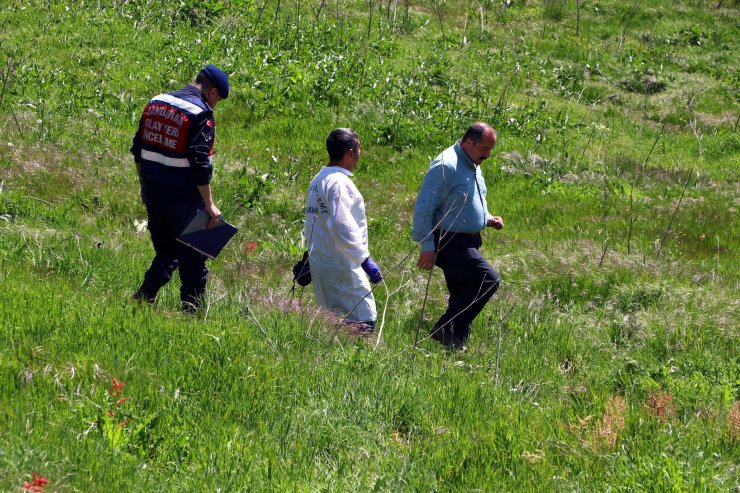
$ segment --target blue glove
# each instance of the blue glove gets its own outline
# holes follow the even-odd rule
[[[310,284],[312,280],[311,277],[309,260],[308,259],[308,252],[304,252],[302,259],[293,266],[293,278],[299,285],[304,287]]]
[[[361,266],[364,271],[368,276],[370,280],[373,284],[377,284],[383,280],[379,267],[371,257],[367,257],[362,263]]]

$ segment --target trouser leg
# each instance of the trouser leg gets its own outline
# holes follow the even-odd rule
[[[184,305],[191,306],[195,308],[199,307],[202,301],[204,300],[208,275],[208,270],[205,265],[206,257],[186,246],[178,243],[177,247],[180,269],[181,288],[180,289],[180,298]]]
[[[449,308],[449,306],[456,306],[461,302],[460,298],[464,293],[466,287],[465,283],[460,281],[448,270],[443,270],[444,275],[449,294],[448,309],[440,318],[434,326],[448,333],[453,333],[453,325],[455,322],[455,314]]]
[[[437,256],[437,264],[444,272],[450,294],[448,309],[439,321],[451,324],[454,335],[464,341],[469,337],[471,323],[480,312],[498,288],[500,280],[499,275],[487,260],[480,253],[477,248],[467,247],[448,247],[441,250]]]
[[[161,200],[161,196],[154,191],[146,189],[144,193],[148,217],[148,227],[155,252],[155,256],[149,268],[145,274],[144,279],[139,292],[150,301],[153,301],[161,287],[171,280],[172,274],[178,266],[178,262],[174,246],[175,234],[172,227],[170,218]]]
[[[184,189],[174,189],[151,187],[143,187],[149,221],[149,229],[156,254],[139,291],[146,295],[148,299],[152,300],[160,288],[170,281],[174,270],[179,267],[181,282],[181,300],[197,307],[204,296],[208,273],[205,264],[205,257],[176,241],[176,237],[185,228],[197,211],[203,207],[202,199],[196,187]]]
[[[172,274],[178,265],[177,259],[169,259],[159,256],[155,256],[148,270],[145,274],[144,279],[139,289],[140,294],[149,301],[153,301],[160,288],[171,280]]]

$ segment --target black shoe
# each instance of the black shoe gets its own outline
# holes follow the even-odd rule
[[[435,323],[430,332],[431,338],[437,341],[441,344],[446,347],[450,347],[453,342],[453,335],[449,332],[443,328],[441,328]]]
[[[461,352],[465,352],[467,351],[467,347],[464,340],[454,335],[452,337],[452,341],[448,348],[449,349]]]
[[[181,307],[181,312],[182,312],[189,315],[194,315],[198,312],[199,306],[193,303],[185,301],[183,301]]]
[[[350,326],[355,331],[362,335],[369,335],[373,333],[375,326],[375,321],[365,321],[361,322],[351,321],[346,321],[345,324]]]
[[[145,292],[139,289],[131,297],[131,301],[135,302],[144,303],[151,305],[155,304],[155,297],[149,295]]]
[[[372,334],[374,330],[375,326],[375,322],[373,321],[369,321],[367,322],[360,322],[360,323],[356,325],[360,332],[364,334]]]

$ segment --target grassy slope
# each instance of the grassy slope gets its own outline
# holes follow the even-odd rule
[[[4,289],[0,293],[0,489],[16,489],[37,469],[58,491],[239,489],[341,490],[582,489],[726,490],[738,485],[738,444],[727,416],[739,397],[737,247],[738,115],[737,6],[644,1],[634,15],[624,2],[582,2],[581,36],[576,39],[573,5],[544,15],[540,2],[516,2],[507,10],[492,6],[486,27],[455,4],[443,4],[444,38],[431,3],[412,9],[410,28],[402,31],[402,9],[394,33],[377,11],[367,39],[367,4],[327,5],[318,22],[305,10],[298,35],[295,3],[276,16],[271,3],[256,24],[259,8],[244,2],[166,2],[154,8],[129,0],[104,9],[95,4],[13,2],[0,8],[0,54],[13,76],[2,93],[0,151],[0,257]],[[147,235],[135,231],[134,221],[144,218],[127,149],[141,109],[154,91],[176,89],[191,77],[207,59],[232,72],[233,97],[219,106],[215,190],[220,208],[242,228],[237,240],[212,267],[208,315],[192,320],[176,313],[176,289],[166,288],[156,310],[126,304],[151,255]],[[500,132],[498,152],[485,167],[491,209],[506,217],[506,230],[487,234],[484,250],[504,276],[505,285],[476,325],[469,354],[449,356],[427,341],[412,351],[426,278],[414,268],[408,231],[414,196],[430,158],[477,118],[493,122]],[[328,345],[334,327],[308,308],[302,313],[289,309],[287,267],[298,252],[305,184],[324,161],[323,138],[336,125],[352,125],[361,135],[365,152],[357,178],[370,214],[371,245],[392,290],[381,349],[343,337]],[[499,383],[494,380],[498,310],[515,307],[505,325]],[[425,320],[433,319],[444,307],[443,279],[434,273]],[[646,77],[666,84],[663,91],[648,96],[624,88],[644,88]],[[122,394],[110,395],[112,375],[127,382]],[[635,224],[627,253],[631,190]],[[659,260],[655,254],[669,222],[672,226]],[[687,175],[692,179],[672,224]],[[254,254],[243,253],[246,241],[258,243]]]

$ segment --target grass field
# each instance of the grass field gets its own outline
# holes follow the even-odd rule
[[[7,1],[0,10],[0,491],[33,491],[34,474],[49,480],[39,491],[731,491],[740,490],[740,278],[738,271],[740,184],[740,4],[736,1],[427,0],[423,2],[194,0]],[[151,96],[185,85],[209,61],[231,76],[232,95],[215,109],[218,125],[212,187],[218,208],[241,231],[211,267],[207,307],[196,318],[179,313],[178,280],[163,290],[154,308],[128,302],[153,255],[129,146],[141,112]],[[427,294],[427,276],[415,267],[417,252],[410,235],[414,199],[431,159],[480,119],[498,129],[498,146],[483,166],[491,212],[504,217],[506,229],[484,232],[483,253],[502,274],[502,287],[475,323],[466,353],[448,353],[427,337],[429,326],[445,309],[446,293],[441,272],[434,270]],[[352,126],[362,138],[363,156],[354,179],[367,203],[371,251],[387,281],[374,290],[383,325],[381,338],[357,339],[316,310],[310,289],[292,294],[290,268],[303,250],[300,236],[307,183],[326,161],[324,138],[334,126]]]

